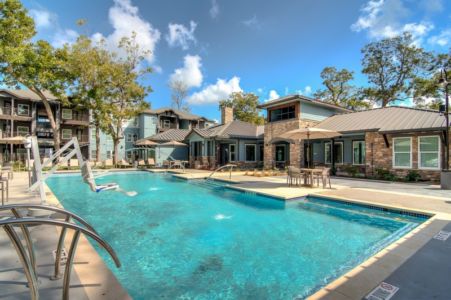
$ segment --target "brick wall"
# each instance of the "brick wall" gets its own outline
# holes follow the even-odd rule
[[[222,124],[226,124],[233,121],[234,119],[233,113],[233,109],[234,108],[223,105],[222,107],[221,105],[221,122]]]
[[[416,170],[421,176],[423,180],[428,180],[439,181],[440,177],[440,170],[426,170],[418,169],[418,137],[422,136],[439,135],[439,132],[432,133],[430,132],[422,132],[410,134],[386,134],[389,145],[389,147],[387,147],[382,134],[375,132],[368,132],[365,134],[366,154],[366,176],[374,176],[376,168],[381,168],[387,170],[400,177],[405,177],[410,170]],[[393,137],[412,137],[412,169],[401,169],[393,168],[393,156],[392,141]],[[444,153],[444,148],[441,142],[441,153]]]
[[[317,125],[318,121],[313,121],[297,119],[290,119],[292,120],[278,121],[265,124],[264,133],[264,168],[272,168],[275,164],[274,157],[275,159],[275,145],[270,143],[272,139],[279,137],[282,134],[288,131],[304,127]],[[290,165],[299,166],[303,159],[303,153],[301,145],[299,142],[290,145],[289,149],[290,153],[289,155],[290,159]]]

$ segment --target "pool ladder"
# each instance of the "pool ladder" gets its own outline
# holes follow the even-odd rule
[[[226,164],[228,165],[221,166],[216,169],[211,173],[210,174],[207,178],[206,176],[206,180],[210,180],[212,177],[216,172],[225,168],[229,168],[229,179],[231,179],[232,173],[233,168],[237,166],[234,164]]]
[[[23,266],[30,290],[32,300],[39,300],[39,293],[37,284],[36,259],[31,237],[27,226],[46,225],[53,225],[62,228],[59,237],[55,258],[54,273],[51,279],[54,280],[59,279],[63,276],[63,300],[69,300],[70,279],[72,267],[79,238],[81,233],[83,233],[97,242],[101,247],[105,249],[112,258],[116,266],[119,268],[121,264],[113,248],[103,239],[98,234],[93,227],[79,216],[61,208],[45,205],[19,204],[0,206],[0,211],[10,211],[12,214],[11,218],[0,220],[0,225],[5,231],[16,251]],[[39,210],[53,212],[64,216],[64,221],[47,218],[27,217],[20,214],[23,209],[30,210]],[[74,231],[65,267],[64,276],[60,271],[60,262],[66,234],[68,228]],[[14,228],[19,227],[24,238],[27,251]],[[80,225],[71,222],[72,220],[77,221]]]

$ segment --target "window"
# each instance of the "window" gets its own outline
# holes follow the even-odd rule
[[[29,116],[29,105],[27,104],[18,104],[17,113],[18,115],[23,116]]]
[[[29,128],[26,126],[17,126],[17,135],[20,136],[27,136],[29,133]]]
[[[72,113],[72,109],[63,108],[62,111],[62,119],[67,120],[71,120],[73,118]]]
[[[62,129],[62,138],[63,140],[67,140],[72,138],[72,129]]]
[[[284,145],[277,145],[276,144],[275,149],[276,162],[285,162],[286,158],[286,146]]]
[[[106,157],[107,159],[111,159],[112,157],[112,150],[107,150],[106,153]]]
[[[96,157],[97,151],[95,150],[91,150],[91,159],[93,159],[93,160],[97,159],[97,155]]]
[[[270,121],[272,122],[282,120],[292,119],[295,118],[295,107],[294,105],[286,107],[272,110],[270,110]]]
[[[256,145],[254,144],[246,144],[245,147],[245,161],[250,162],[255,162],[256,160]]]
[[[353,141],[353,164],[356,165],[364,165],[365,163],[365,141]]]
[[[440,169],[440,140],[438,136],[423,136],[419,138],[419,169]]]
[[[127,140],[126,141],[128,142],[132,142],[132,135],[133,134],[129,133],[127,135]]]
[[[95,128],[91,128],[91,139],[95,141],[96,139],[96,129]]]
[[[236,144],[230,144],[229,147],[229,161],[236,161]]]
[[[335,142],[334,145],[333,153],[334,157],[334,162],[337,164],[342,164],[343,162],[343,142]],[[325,162],[326,164],[330,164],[332,163],[331,158],[331,144],[332,143],[329,142],[325,143]]]
[[[134,134],[133,137],[133,141],[136,142],[138,138],[136,134]]]
[[[133,120],[133,125],[134,127],[138,127],[139,125],[139,120],[136,116]]]
[[[393,167],[398,168],[410,168],[412,167],[411,138],[409,137],[404,137],[400,138],[393,138]]]
[[[163,127],[166,128],[170,128],[170,120],[163,120]]]

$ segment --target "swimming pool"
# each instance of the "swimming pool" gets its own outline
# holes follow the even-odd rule
[[[200,181],[185,181],[168,175],[143,172],[123,173],[115,173],[98,179],[100,183],[116,182],[125,190],[135,190],[138,194],[134,197],[128,197],[120,193],[109,191],[96,194],[90,191],[78,175],[57,175],[48,179],[48,185],[65,208],[80,215],[93,225],[96,229],[115,249],[123,265],[120,269],[115,268],[112,262],[102,250],[98,251],[122,284],[134,299],[283,299],[304,298],[355,266],[420,224],[426,219],[317,198],[286,202],[259,195],[237,191],[216,184],[207,186]]]

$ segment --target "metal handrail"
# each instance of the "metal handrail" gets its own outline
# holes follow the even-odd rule
[[[229,164],[219,167],[212,172],[207,178],[206,176],[206,180],[212,179],[210,178],[218,171],[224,168],[228,167],[230,168],[229,179],[231,179],[231,176],[233,168],[234,167],[238,166],[234,164]]]
[[[63,284],[63,300],[69,299],[69,288],[71,272],[76,249],[79,239],[80,233],[84,233],[96,241],[101,247],[105,249],[112,258],[118,269],[121,265],[120,261],[112,247],[96,233],[91,231],[76,224],[63,221],[49,219],[35,218],[20,218],[18,219],[12,219],[0,220],[0,227],[3,227],[15,248],[23,265],[30,289],[31,299],[35,300],[39,300],[39,293],[37,285],[37,278],[36,273],[32,266],[30,261],[27,256],[19,237],[12,227],[15,226],[38,225],[51,225],[63,227],[63,228],[75,230],[69,251],[65,269]]]
[[[14,204],[8,205],[0,206],[0,211],[10,210],[16,218],[23,218],[18,211],[18,209],[37,209],[56,212],[65,215],[65,222],[70,222],[72,219],[78,222],[84,226],[89,230],[95,233],[97,233],[95,229],[92,226],[79,216],[69,211],[59,208],[51,206],[46,205],[24,204]],[[55,258],[54,274],[50,279],[55,280],[61,278],[60,269],[60,263],[62,251],[64,244],[65,237],[67,229],[63,228],[61,231],[56,251]],[[36,270],[36,262],[35,255],[29,232],[26,226],[20,226],[25,240],[33,269]]]

